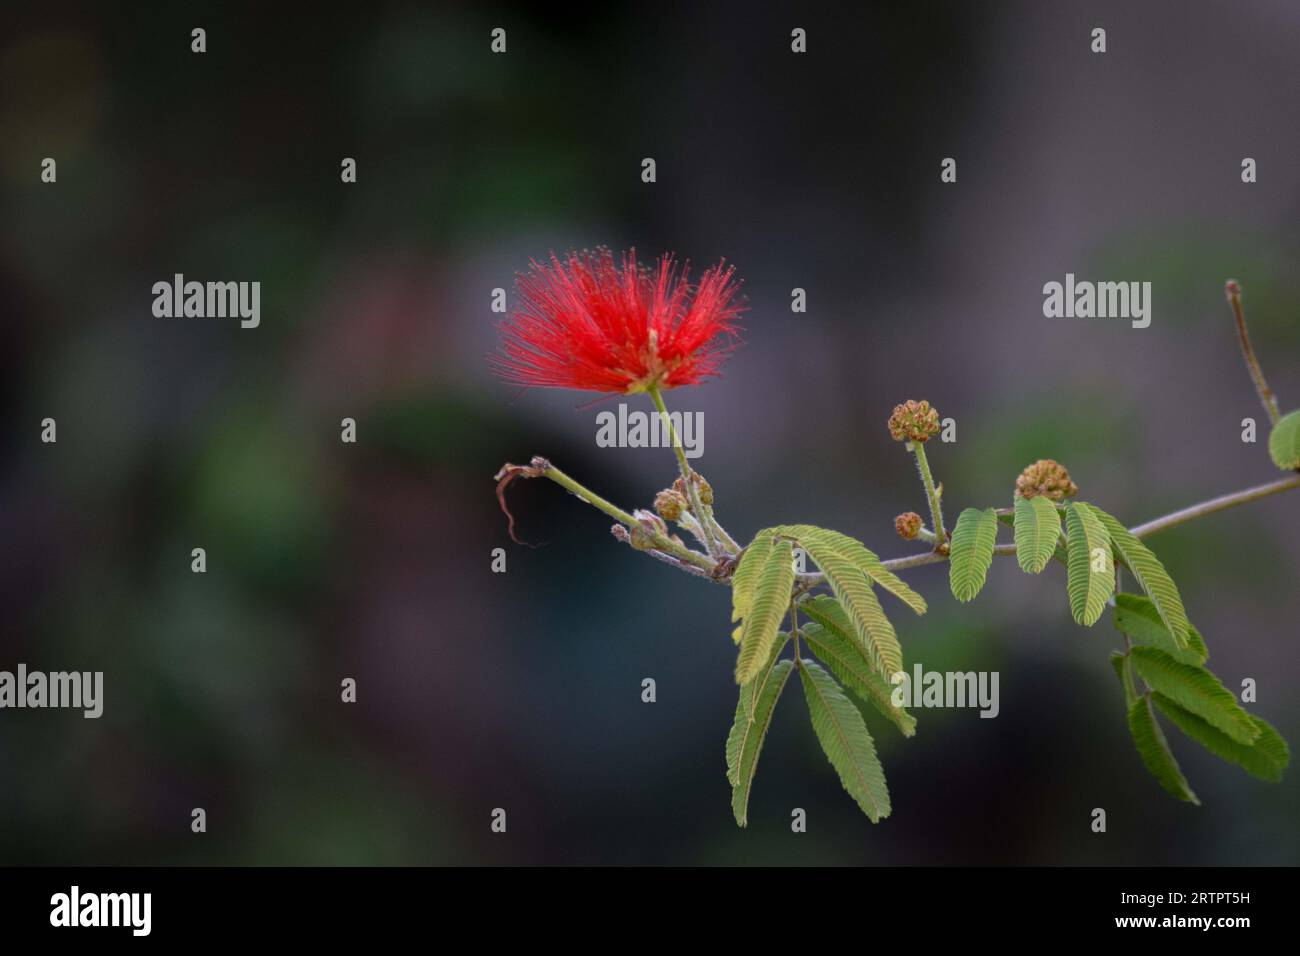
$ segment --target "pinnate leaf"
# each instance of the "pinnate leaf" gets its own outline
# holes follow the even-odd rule
[[[753,594],[755,579],[765,566],[776,539],[769,528],[757,534],[752,542],[744,549],[739,562],[732,575],[732,623],[742,621],[748,611]],[[733,640],[739,644],[744,627],[737,627],[733,632]]]
[[[1279,782],[1289,762],[1289,749],[1285,741],[1273,726],[1260,718],[1251,715],[1251,720],[1260,734],[1254,743],[1249,745],[1238,742],[1201,718],[1160,693],[1152,693],[1152,699],[1157,708],[1189,737],[1220,758],[1239,765],[1256,777],[1271,782]]]
[[[1046,567],[1055,552],[1060,535],[1061,521],[1053,501],[1043,495],[1030,498],[1016,497],[1014,505],[1014,530],[1017,560],[1021,568],[1027,573],[1038,574]]]
[[[985,582],[988,569],[992,561],[996,542],[997,520],[996,512],[992,508],[982,509],[967,508],[959,516],[950,541],[949,567],[950,587],[955,598],[962,603],[972,600],[982,588]]]
[[[1203,719],[1237,742],[1248,745],[1254,742],[1260,733],[1249,713],[1240,707],[1232,693],[1225,688],[1213,674],[1201,667],[1179,662],[1163,651],[1147,646],[1134,646],[1129,653],[1137,674],[1155,691],[1169,698],[1180,706]]]
[[[845,789],[874,824],[890,814],[891,806],[883,771],[875,751],[874,743],[859,711],[843,693],[832,677],[813,661],[802,659],[798,665],[813,727],[824,752],[837,772]]]
[[[807,525],[782,526],[781,531],[795,537],[816,561],[813,548],[820,553],[833,552],[846,560],[856,567],[872,581],[896,596],[919,614],[924,614],[928,608],[925,599],[896,575],[887,569],[877,555],[856,539],[833,530]]]
[[[1144,695],[1135,700],[1129,707],[1128,722],[1131,734],[1142,761],[1149,771],[1166,790],[1178,799],[1200,805],[1199,800],[1188,784],[1169,748],[1165,736],[1156,722],[1148,698]]]
[[[1273,426],[1269,438],[1269,453],[1276,466],[1284,470],[1300,470],[1300,408],[1281,417]]]
[[[903,654],[895,632],[875,595],[871,579],[842,549],[836,539],[824,533],[825,529],[801,525],[781,527],[775,530],[795,537],[824,574],[836,599],[847,613],[856,639],[873,667],[886,681],[903,668]]]
[[[747,685],[761,670],[769,658],[778,634],[781,621],[790,604],[794,575],[791,543],[787,540],[780,540],[772,547],[763,568],[754,581],[752,595],[743,623],[735,676],[738,684]]]
[[[1072,502],[1066,509],[1066,523],[1068,531],[1067,552],[1067,587],[1072,614],[1076,622],[1090,627],[1099,619],[1114,588],[1114,570],[1109,537],[1104,526],[1090,506],[1082,502]]]
[[[1131,672],[1128,654],[1120,651],[1112,651],[1110,659],[1113,667],[1119,680],[1125,691],[1126,703],[1131,706],[1135,698],[1131,690]]]
[[[1149,597],[1174,644],[1181,650],[1187,648],[1189,624],[1180,595],[1172,579],[1156,556],[1114,517],[1094,506],[1089,506],[1105,528],[1115,553],[1135,577]]]
[[[771,722],[774,709],[793,668],[791,660],[774,661],[757,680],[741,688],[733,723],[726,745],[728,776],[733,788],[732,807],[737,824],[742,827],[747,826],[747,808],[760,753]]]
[[[1202,637],[1195,627],[1189,624],[1186,633],[1186,645],[1181,647],[1176,644],[1154,604],[1149,598],[1129,593],[1115,594],[1113,617],[1114,626],[1136,643],[1154,646],[1164,651],[1180,662],[1195,665],[1204,664],[1208,657],[1208,651]]]
[[[892,700],[892,686],[875,671],[852,636],[852,628],[847,615],[833,598],[822,595],[802,604],[801,609],[814,621],[799,630],[810,649],[847,688],[872,705],[907,737],[914,736],[916,721],[904,708],[894,706]]]

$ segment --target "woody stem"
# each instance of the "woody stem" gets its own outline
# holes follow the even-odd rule
[[[672,556],[685,563],[710,571],[715,568],[716,563],[708,557],[690,549],[662,533],[652,531],[627,512],[586,488],[547,461],[534,459],[534,466],[540,469],[542,475],[558,484],[591,506],[595,507],[630,529],[645,533],[650,539],[656,550]]]
[[[1131,533],[1140,538],[1182,524],[1200,517],[1260,499],[1284,491],[1300,488],[1300,477],[1292,477],[1278,480],[1211,499],[1146,522],[1131,529]]]

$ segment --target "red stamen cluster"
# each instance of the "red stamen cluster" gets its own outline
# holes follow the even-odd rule
[[[509,382],[526,386],[569,388],[611,393],[626,393],[696,384],[717,374],[734,344],[739,330],[735,322],[744,308],[737,298],[738,283],[733,282],[734,269],[721,263],[705,272],[696,286],[688,283],[686,270],[671,255],[663,255],[652,268],[639,267],[631,250],[618,265],[609,249],[570,254],[563,260],[553,255],[548,265],[531,262],[531,270],[516,281],[521,302],[502,327],[502,348],[492,361],[499,375]]]

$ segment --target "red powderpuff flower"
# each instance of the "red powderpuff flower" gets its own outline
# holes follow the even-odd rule
[[[734,269],[723,262],[705,272],[696,286],[687,283],[688,268],[679,268],[673,256],[664,254],[653,268],[638,267],[634,250],[625,254],[620,268],[609,249],[570,254],[562,261],[553,254],[547,266],[532,261],[530,271],[516,280],[521,303],[501,326],[502,347],[491,361],[501,378],[518,385],[626,393],[696,384],[718,374],[740,331],[735,323],[744,306],[737,300],[738,283],[732,281]]]

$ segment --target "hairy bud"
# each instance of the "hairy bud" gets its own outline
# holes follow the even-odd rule
[[[1020,497],[1027,498],[1043,496],[1057,502],[1076,495],[1078,491],[1077,485],[1071,480],[1068,470],[1062,465],[1052,459],[1041,459],[1025,468],[1016,481],[1015,494]]]
[[[664,489],[657,494],[654,503],[655,510],[664,520],[675,521],[679,520],[682,514],[689,511],[689,505],[685,497],[673,489]]]
[[[712,506],[714,499],[713,491],[710,484],[699,473],[691,470],[692,482],[699,497],[700,504],[706,506]],[[685,502],[683,509],[686,513],[690,511],[689,496],[684,479],[679,477],[675,481],[671,490],[682,497]]]
[[[903,404],[895,406],[888,422],[888,426],[891,437],[896,441],[909,441],[924,442],[940,431],[939,413],[925,400],[918,402],[910,400]]]
[[[692,478],[697,488],[701,504],[707,506],[712,506],[714,502],[714,498],[713,491],[709,483],[697,472],[692,472]]]
[[[658,515],[643,509],[638,509],[633,512],[633,517],[651,534],[661,534],[667,537],[668,531],[667,526],[663,519]]]
[[[917,537],[922,526],[922,520],[919,514],[912,512],[906,512],[897,516],[894,521],[895,530],[899,536],[905,540],[913,540]]]

